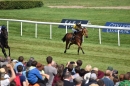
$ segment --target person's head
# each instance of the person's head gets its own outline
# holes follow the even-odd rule
[[[40,63],[36,63],[38,64],[36,66],[39,71],[43,70],[44,66]]]
[[[90,78],[92,80],[96,80],[97,79],[97,75],[95,73],[91,73]]]
[[[62,80],[60,80],[56,82],[55,86],[64,86],[64,84]]]
[[[111,70],[106,70],[105,72],[105,76],[111,77],[111,72],[112,74]]]
[[[76,73],[80,73],[80,66],[76,66],[75,69],[75,71]]]
[[[50,64],[52,63],[53,58],[50,56],[49,55],[46,59],[47,63]]]
[[[71,73],[70,72],[66,72],[63,77],[65,79],[71,80]]]
[[[36,67],[37,63],[37,61],[32,61],[31,66],[32,66]]]
[[[108,66],[107,70],[113,71],[113,67],[109,66]]]
[[[100,86],[104,86],[105,85],[104,81],[100,79],[100,80],[97,81],[97,84]]]
[[[92,67],[89,63],[87,66],[86,64],[85,71],[86,71],[90,72],[92,69]]]
[[[19,62],[23,62],[24,61],[24,57],[23,56],[19,56],[18,60]]]
[[[81,86],[83,79],[83,78],[79,76],[75,78],[74,81],[75,85],[80,85]]]
[[[63,69],[62,65],[58,65],[57,70],[57,74],[60,78],[61,77],[64,69]]]
[[[72,72],[73,68],[73,64],[69,64],[68,67],[68,71],[71,72]]]
[[[88,86],[100,86],[98,84],[92,83],[92,84]]]
[[[4,80],[4,75],[5,77],[6,72],[4,68],[0,68],[0,80]]]
[[[23,66],[22,65],[18,65],[17,68],[18,72],[22,72],[23,70]]]
[[[82,66],[82,61],[81,60],[77,60],[77,62],[76,60],[77,66]]]
[[[78,27],[81,27],[81,23],[76,23],[77,28]]]
[[[124,80],[124,75],[126,74],[120,74],[119,76],[119,80],[122,81]]]
[[[130,78],[130,76],[127,72],[124,76],[124,80],[129,80]]]
[[[83,69],[80,69],[80,73],[79,74],[82,78],[86,73],[85,69],[81,68]]]

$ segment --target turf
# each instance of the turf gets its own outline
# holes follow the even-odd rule
[[[38,25],[38,38],[35,38],[35,24],[23,23],[23,35],[21,38],[20,33],[20,22],[9,22],[9,44],[11,48],[11,57],[15,59],[22,55],[25,59],[26,61],[32,56],[38,61],[44,64],[46,64],[46,60],[45,60],[48,55],[52,56],[57,63],[60,64],[65,64],[69,61],[75,61],[79,59],[83,60],[83,69],[87,64],[91,64],[93,67],[95,66],[102,70],[105,70],[108,66],[112,66],[115,69],[119,70],[119,73],[125,73],[129,71],[130,69],[130,58],[129,54],[130,50],[130,43],[129,34],[120,34],[121,40],[121,44],[120,48],[117,44],[117,33],[106,33],[102,32],[102,43],[100,46],[99,42],[98,33],[98,29],[88,28],[89,33],[89,38],[85,39],[85,40],[82,46],[85,52],[85,54],[80,53],[80,55],[77,55],[77,46],[75,45],[71,46],[71,47],[67,52],[66,54],[62,53],[64,52],[65,42],[64,44],[61,40],[62,38],[65,34],[65,29],[58,28],[56,24],[52,26],[53,30],[52,39],[48,38],[50,37],[49,25]],[[62,18],[75,19],[79,19],[88,20],[94,25],[104,25],[107,21],[118,22],[125,22],[129,23],[130,15],[130,10],[126,10],[120,9],[121,10],[111,9],[88,9],[84,8],[82,9],[78,9],[70,8],[72,9],[62,8],[50,8],[46,6],[53,5],[79,5],[83,4],[84,6],[88,6],[87,3],[90,6],[129,6],[129,0],[125,0],[123,4],[118,0],[114,0],[114,1],[112,5],[111,1],[106,5],[104,0],[100,0],[102,3],[95,5],[97,2],[86,0],[79,1],[79,3],[74,2],[73,0],[69,2],[64,1],[64,3],[58,0],[53,1],[48,0],[44,0],[44,6],[40,8],[27,9],[13,10],[0,10],[0,18],[18,19],[27,20],[47,22],[61,22]],[[6,21],[0,21],[0,25],[5,24],[6,26]],[[0,52],[0,56],[3,56],[2,52]],[[117,4],[113,4],[115,3],[115,1],[117,1]],[[73,32],[70,30],[68,30],[68,32]]]

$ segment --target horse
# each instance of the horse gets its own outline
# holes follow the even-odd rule
[[[9,57],[10,55],[10,48],[8,44],[8,35],[7,28],[3,25],[1,26],[0,35],[0,48],[2,49],[2,53],[3,53],[6,59],[7,55],[5,49],[6,48],[7,48],[9,52]]]
[[[74,38],[72,40],[72,37],[73,33],[66,33],[62,39],[63,42],[67,41],[66,42],[66,44],[64,53],[66,53],[67,49],[69,49],[71,45],[76,44],[78,47],[78,54],[79,56],[79,51],[81,48],[83,55],[84,53],[84,52],[81,46],[82,44],[82,40],[83,34],[87,39],[88,37],[88,30],[84,27],[80,29],[81,30],[76,33]],[[68,47],[68,45],[69,45],[69,46]]]

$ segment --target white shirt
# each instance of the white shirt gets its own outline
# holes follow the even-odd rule
[[[9,79],[4,79],[6,80],[2,80],[0,81],[1,85],[2,86],[8,86],[10,83]]]

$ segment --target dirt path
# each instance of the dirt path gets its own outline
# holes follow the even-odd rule
[[[88,8],[93,9],[91,8],[96,9],[130,9],[130,6],[124,6],[112,7],[90,7],[78,6],[49,6],[47,7],[54,8]]]

